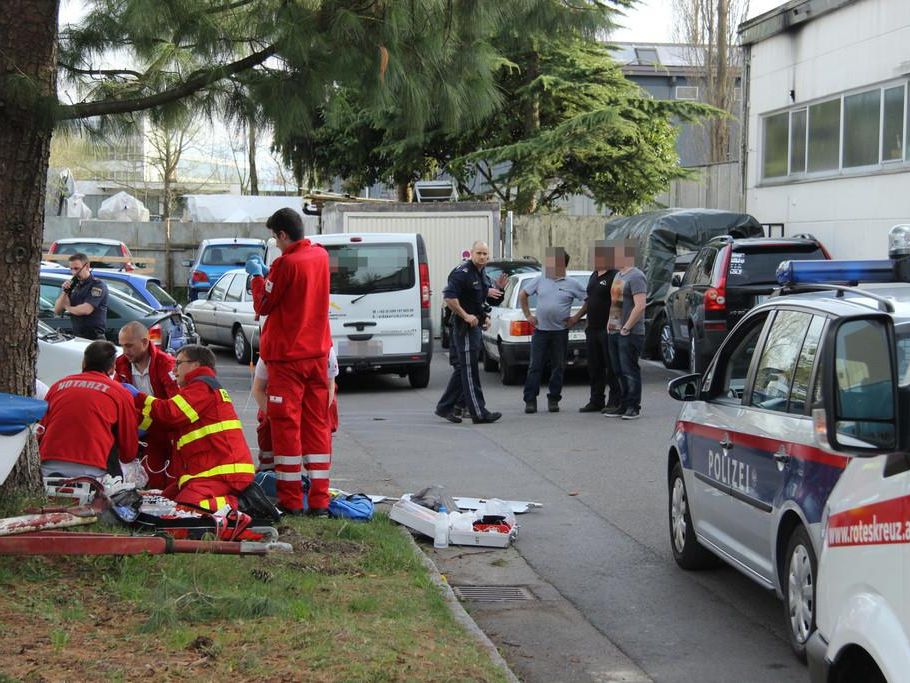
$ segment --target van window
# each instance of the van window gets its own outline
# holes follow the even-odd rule
[[[201,258],[201,265],[229,265],[244,266],[248,258],[252,255],[264,256],[264,247],[256,245],[228,244],[222,245],[209,245],[204,251]]]
[[[330,290],[332,294],[359,295],[377,292],[390,292],[411,289],[416,285],[413,246],[406,243],[362,244],[324,245],[329,254],[330,262]]]

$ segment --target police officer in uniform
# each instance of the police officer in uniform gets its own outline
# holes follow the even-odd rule
[[[73,277],[62,285],[62,290],[58,296],[54,308],[55,314],[60,315],[65,311],[70,314],[73,332],[75,336],[93,340],[104,340],[105,335],[108,301],[108,287],[102,280],[94,277],[90,269],[88,256],[83,253],[76,253],[69,257],[69,264]]]
[[[484,307],[488,299],[495,302],[502,298],[502,291],[492,287],[492,283],[484,271],[484,267],[489,259],[489,250],[486,243],[479,241],[472,245],[470,260],[457,267],[450,273],[447,285],[443,292],[444,302],[453,313],[452,339],[451,343],[455,350],[453,373],[447,387],[436,407],[435,414],[454,423],[462,420],[453,413],[461,397],[475,424],[496,422],[502,413],[487,411],[480,383],[478,362],[482,339],[481,331],[490,325]]]

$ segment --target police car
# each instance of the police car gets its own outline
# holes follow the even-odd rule
[[[822,547],[825,505],[839,480],[877,479],[882,497],[886,495],[882,480],[890,456],[907,467],[905,451],[873,461],[855,456],[878,454],[909,446],[907,424],[899,424],[898,398],[910,401],[910,226],[898,226],[892,231],[890,260],[858,262],[834,261],[795,261],[782,263],[778,275],[782,288],[772,298],[751,310],[729,334],[703,375],[685,375],[669,382],[670,396],[683,402],[669,447],[667,463],[669,528],[672,552],[678,565],[687,570],[713,565],[720,558],[781,597],[791,647],[802,660],[816,625],[817,598],[840,602],[840,597],[817,595],[818,557]],[[845,565],[841,575],[857,586],[870,577],[868,571],[891,574],[894,582],[905,582],[903,564],[895,562],[890,573],[871,560],[869,565]],[[842,495],[844,510],[862,509],[873,497]],[[902,672],[910,671],[906,633],[901,632]],[[903,521],[910,507],[900,510]]]

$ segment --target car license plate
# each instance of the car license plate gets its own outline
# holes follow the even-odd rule
[[[585,331],[570,331],[569,336],[569,341],[583,341],[585,338]]]
[[[345,357],[368,357],[380,355],[382,354],[383,345],[381,340],[348,340],[344,339],[339,341],[338,348],[338,355]]]

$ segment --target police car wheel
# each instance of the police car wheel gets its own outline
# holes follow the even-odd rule
[[[720,562],[708,549],[698,543],[690,515],[682,467],[680,463],[676,461],[669,478],[669,493],[668,510],[669,528],[671,547],[674,559],[681,568],[689,570],[701,569],[715,566]]]
[[[249,364],[252,356],[252,348],[245,336],[241,328],[238,327],[234,332],[234,346],[233,344],[235,358],[239,364]]]
[[[812,544],[805,527],[799,526],[793,532],[787,545],[782,583],[784,598],[785,615],[791,647],[798,658],[805,661],[806,657],[806,645],[815,628],[816,581],[817,571],[817,562]]]

